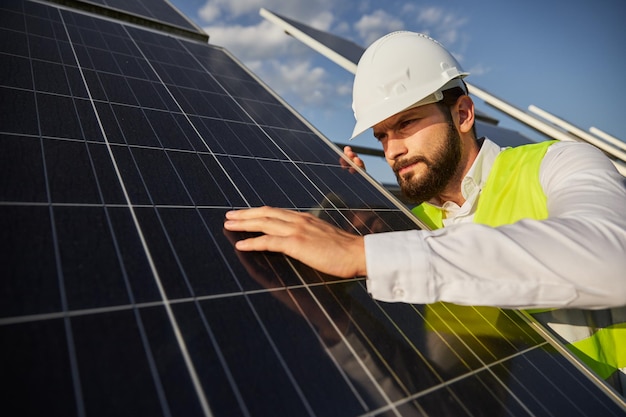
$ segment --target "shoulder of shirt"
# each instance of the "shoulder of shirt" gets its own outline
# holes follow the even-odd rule
[[[594,146],[586,143],[576,142],[558,141],[549,147],[542,161],[540,172],[540,180],[545,191],[547,183],[550,179],[559,178],[563,179],[575,175],[579,177],[582,175],[590,177],[601,175],[600,172],[613,173],[615,168],[610,159]]]
[[[575,161],[581,160],[590,161],[594,161],[599,163],[604,166],[608,166],[612,165],[607,157],[597,148],[591,144],[579,142],[557,141],[549,147],[543,160],[542,165],[548,165],[560,159],[565,158]],[[571,168],[576,170],[576,165]]]

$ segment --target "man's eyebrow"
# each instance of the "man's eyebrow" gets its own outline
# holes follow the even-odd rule
[[[400,124],[408,119],[410,119],[418,117],[423,117],[419,111],[413,111],[413,109],[411,109],[397,116],[393,122],[389,124],[389,127],[394,128],[398,126]]]
[[[374,137],[382,133],[387,130],[394,129],[401,123],[406,120],[412,118],[422,118],[427,116],[427,115],[422,108],[415,108],[406,110],[400,114],[395,115],[393,121],[386,120],[373,127],[373,131]]]

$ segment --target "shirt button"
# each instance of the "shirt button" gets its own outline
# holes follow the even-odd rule
[[[403,298],[404,296],[404,290],[399,288],[397,288],[393,290],[393,294],[394,298],[399,299]]]

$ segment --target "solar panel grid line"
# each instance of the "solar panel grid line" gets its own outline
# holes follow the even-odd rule
[[[409,343],[411,347],[426,364],[436,377],[442,384],[449,384],[454,381],[447,381],[444,383],[444,380],[441,376],[428,361],[426,358],[399,326],[393,320],[384,310],[380,305],[377,306],[380,310],[389,320],[405,340]],[[457,377],[462,378],[479,372],[481,370],[473,370],[466,375]],[[412,395],[409,392],[407,398],[417,398],[416,394]],[[450,393],[457,401],[461,402],[459,398],[454,393]],[[421,316],[418,309],[413,310]],[[510,392],[509,394],[515,398],[514,393]],[[458,358],[463,361],[462,357],[457,354]],[[504,358],[500,361],[508,360],[510,358]],[[470,369],[471,369],[467,363],[464,364]],[[425,395],[427,392],[419,393]],[[443,337],[442,340],[445,344],[445,340]],[[422,316],[422,320],[427,320]],[[485,386],[488,391],[489,387]],[[451,346],[448,347],[453,350]],[[505,389],[507,387],[503,385]]]
[[[594,405],[584,401],[577,401],[577,398],[566,394],[560,386],[559,390],[567,400],[572,409],[583,415],[595,414],[597,409],[602,409],[606,415],[613,415],[617,416],[622,415],[626,412],[626,408],[623,397],[621,397],[615,391],[607,389],[601,382],[596,375],[592,376],[587,375],[585,380],[586,384],[583,384],[580,378],[576,378],[575,373],[582,372],[583,374],[589,371],[581,371],[581,367],[579,363],[575,363],[566,355],[562,355],[563,360],[557,360],[555,357],[553,360],[560,369],[557,371],[564,376],[570,376],[580,388],[582,397],[588,395],[594,398]],[[526,360],[535,370],[543,375],[547,375],[547,370],[542,368],[538,367],[536,363],[528,358]],[[592,388],[601,387],[601,390],[590,390]],[[618,408],[610,408],[615,405],[616,403]],[[547,376],[545,378],[555,378]],[[550,344],[552,348],[555,345]],[[571,366],[573,362],[575,366]]]
[[[253,309],[253,311],[254,311],[254,310]],[[270,340],[271,340],[271,339],[270,338]],[[288,370],[288,369],[287,368],[287,370]],[[295,383],[294,384],[295,386]]]
[[[162,283],[151,252],[136,214],[116,160],[112,150],[105,131],[92,98],[89,86],[82,72],[79,59],[73,46],[70,35],[66,28],[66,34],[68,38],[82,77],[97,120],[110,156],[127,204],[153,275],[156,284],[163,301],[163,305],[166,311],[188,371],[205,416],[212,416],[210,408],[193,363],[191,359],[184,339],[175,316],[168,302],[168,297]],[[170,416],[170,413],[153,357],[147,344],[148,343],[140,316],[134,308],[135,315],[144,347],[145,352],[149,362],[151,371],[157,390],[162,409]],[[59,16],[65,27],[67,27],[60,10]],[[132,293],[129,293],[131,302],[133,301]],[[77,399],[83,396],[77,394]],[[125,275],[127,286],[128,282]]]
[[[325,310],[324,306],[316,298],[314,294],[310,291],[310,287],[316,285],[328,285],[328,283],[309,284],[300,275],[295,265],[287,258],[286,259],[301,280],[302,284],[294,286],[288,286],[283,282],[284,288],[277,288],[273,290],[277,292],[286,291],[291,298],[310,328],[317,338],[321,346],[325,344],[315,330],[315,326],[311,323],[306,314],[290,291],[299,288],[306,289],[332,324],[334,325],[336,331],[340,334],[335,323]],[[343,377],[344,381],[350,388],[352,392],[365,410],[367,406],[354,386],[350,381],[332,355],[329,355],[334,365]],[[273,342],[271,337],[265,328],[263,322],[254,309],[247,296],[246,299],[250,305],[260,326],[262,327],[266,336],[270,342],[277,356],[281,357],[279,350]],[[307,412],[311,415],[315,415],[302,391],[297,389],[298,393],[301,397],[306,406]],[[296,387],[298,386],[293,376],[289,371],[291,381]],[[282,359],[281,363],[287,372],[289,368]],[[277,278],[282,281],[281,276],[277,274]],[[246,295],[252,293],[247,291]],[[381,389],[381,392],[384,396],[384,392]],[[362,368],[367,371],[366,367]]]
[[[393,405],[391,400],[383,388],[378,384],[376,379],[368,367],[364,364],[353,345],[348,340],[341,329],[338,326],[336,322],[324,306],[311,290],[310,286],[306,285],[306,281],[299,273],[294,266],[297,275],[304,285],[304,287],[317,305],[340,338],[342,343],[344,344],[359,364],[362,370],[372,383],[378,392],[391,409],[396,416],[400,417],[400,415]],[[287,262],[293,266],[292,260],[287,259]],[[358,395],[361,405],[363,403]],[[336,364],[336,360],[332,361]],[[352,389],[352,384],[349,385]]]
[[[496,364],[509,360],[518,356],[522,356],[525,352],[534,349],[540,348],[541,345],[529,348],[520,352],[513,354],[509,357],[502,358],[493,363],[488,364],[481,360],[481,368],[473,369],[468,366],[468,368],[470,371],[468,375],[461,375],[457,377],[453,380],[457,380],[465,378],[471,374],[475,374],[481,371],[481,369],[486,369],[491,373],[491,368]],[[516,397],[512,391],[507,390],[513,399],[514,397],[519,404],[519,405],[529,412],[530,416],[532,414],[524,404],[518,399]],[[410,397],[417,398],[422,396],[431,390],[428,390],[423,393],[421,392]],[[503,384],[501,380],[494,374],[494,376],[502,386],[502,387],[506,389],[506,384]],[[491,326],[493,324],[489,321],[485,320],[486,323]],[[445,384],[447,385],[451,382],[447,381],[446,380]],[[489,390],[489,386],[485,386],[486,389]],[[548,342],[543,342],[544,346]],[[392,318],[389,320],[393,322]],[[461,355],[457,357],[462,358]],[[416,312],[420,313],[416,309]]]
[[[203,30],[177,10],[167,0],[161,1],[152,1],[151,7],[147,7],[140,0],[136,0],[132,2],[116,2],[81,0],[31,0],[44,4],[48,2],[55,3],[57,7],[72,10],[80,10],[85,13],[105,16],[111,19],[120,20],[126,23],[155,28],[181,36],[204,41],[208,41],[208,36]],[[138,4],[142,7],[131,7]],[[158,12],[158,16],[152,12],[154,11]],[[173,16],[171,11],[177,11]],[[165,10],[163,9],[163,5],[166,5]]]
[[[361,178],[365,178],[377,191],[381,193],[387,198],[394,203],[394,206],[407,214],[409,218],[413,220],[417,226],[423,229],[428,229],[428,226],[424,224],[419,219],[412,215],[406,206],[397,200],[397,198],[368,174],[357,166],[350,160],[344,156],[342,152],[338,151],[336,145],[327,138],[291,107],[277,94],[259,78],[252,72],[247,69],[244,65],[240,63],[243,69],[247,71],[251,77],[255,79],[259,84],[264,86],[272,95],[288,109],[302,122],[310,129],[315,132],[320,139],[329,145],[329,148],[335,151],[337,156],[348,162],[350,166],[362,175]],[[282,150],[283,148],[277,144],[267,132],[260,126],[259,126],[272,142],[278,146]],[[236,63],[240,61],[226,50],[225,51]]]
[[[423,397],[439,391],[446,390],[450,393],[448,394],[455,399],[463,410],[469,417],[472,413],[458,397],[456,394],[449,389],[451,385],[460,381],[464,380],[470,376],[476,376],[485,370],[479,369],[471,372],[471,375],[461,375],[442,382],[417,393],[409,394],[404,398],[397,400],[392,403],[394,407],[399,408],[410,403],[415,404],[424,415],[429,415],[416,401]],[[377,415],[382,411],[388,410],[386,406],[365,414],[362,416],[372,416]],[[484,387],[488,390],[488,385],[483,383]],[[493,397],[503,405],[497,397]],[[481,379],[478,377],[478,381],[482,383]],[[529,411],[528,409],[529,415],[534,415]]]
[[[129,304],[92,308],[78,309],[73,309],[65,311],[37,314],[6,317],[0,317],[0,326],[5,325],[15,324],[38,321],[52,320],[66,317],[70,318],[98,314],[103,314],[127,310],[163,306],[163,301],[154,301],[150,302],[133,302]],[[302,289],[306,287],[310,287],[330,285],[340,283],[352,282],[362,280],[362,278],[355,278],[351,279],[322,282],[311,282],[304,284],[284,284],[284,287],[255,289],[238,291],[238,292],[201,295],[193,297],[179,298],[169,300],[170,304],[186,303],[196,301],[206,301],[216,299],[225,298],[243,295],[250,295],[288,290]],[[232,275],[236,276],[235,272],[231,270]]]
[[[608,408],[607,403],[593,393],[589,392],[597,401],[590,407],[587,402],[580,402],[577,397],[571,397],[555,384],[554,388],[556,392],[550,392],[549,396],[545,392],[535,391],[527,393],[533,397],[538,405],[545,404],[549,398],[554,404],[558,404],[558,408],[553,406],[548,413],[552,415],[559,415],[559,413],[566,415],[578,414],[581,415],[595,415],[600,407],[606,411],[597,415],[622,415],[622,414]],[[550,380],[555,377],[546,373],[532,360],[525,356],[524,360],[526,365],[530,371],[546,380]],[[554,360],[556,368],[564,366],[560,361]],[[564,367],[561,376],[568,373]],[[553,412],[556,409],[558,413]],[[587,389],[586,385],[583,390]],[[550,371],[554,372],[554,368]]]
[[[133,310],[144,348],[145,353],[162,408],[166,415],[170,415],[169,408],[165,399],[165,394],[156,369],[155,361],[148,344],[147,338],[141,317],[135,307]],[[80,385],[80,377],[77,371],[77,367],[73,368],[73,378],[75,382],[75,388],[77,393],[76,398],[79,403],[77,407],[79,411],[79,415],[84,415],[84,404],[82,404],[82,395]],[[127,273],[124,267],[123,262],[120,265],[131,304],[135,304],[134,297],[130,288]],[[71,358],[75,357],[71,330],[67,332],[68,336],[68,345],[70,349]],[[117,241],[114,237],[113,242],[118,258],[121,259],[121,253],[117,244]],[[104,210],[107,215],[107,224],[113,236],[115,236],[108,213]],[[101,200],[105,201],[101,191],[97,176],[95,176],[97,185]],[[67,319],[67,313],[65,313],[66,317],[64,321],[67,327],[70,328],[70,323]],[[92,161],[92,170],[96,170],[90,155],[90,161]],[[72,363],[77,361],[73,358]],[[88,146],[87,150],[89,154]]]
[[[267,139],[271,141],[284,155],[284,156],[298,168],[298,166],[284,151],[265,130],[264,128],[255,122],[255,123],[260,130],[262,132],[266,135]],[[255,119],[248,113],[246,109],[241,106],[237,101],[236,103],[243,112],[249,116],[251,120],[255,121]],[[310,181],[312,186],[316,188],[316,184],[308,178],[306,174],[299,169],[302,174]],[[262,80],[258,79],[256,80],[262,85]],[[278,100],[282,100],[276,94],[275,97]],[[254,73],[249,73],[250,76],[255,77]],[[296,113],[294,114],[301,119],[301,116]],[[183,43],[183,45],[188,52],[189,50]],[[217,84],[220,84],[218,80],[214,79]],[[236,58],[231,56],[232,60],[236,60]],[[204,68],[201,62],[197,62]],[[274,177],[270,176],[270,177],[274,182]],[[338,156],[342,157],[342,155],[338,153]],[[294,203],[293,207],[298,207]],[[225,90],[226,91],[225,87],[222,86]],[[321,194],[321,190],[317,189],[319,190]],[[209,70],[205,68],[208,71]]]
[[[68,318],[64,318],[63,323],[65,334],[65,339],[69,349],[69,359],[71,378],[75,392],[80,393],[81,389],[79,379],[79,372],[75,354],[71,324]],[[51,230],[53,239],[54,256],[56,260],[58,285],[61,307],[64,312],[68,310],[67,300],[60,260],[61,258],[56,236],[56,229],[54,226],[54,212],[49,205],[49,214],[52,226]],[[51,202],[51,197],[45,158],[42,158],[44,181],[48,203]],[[38,111],[37,110],[37,98],[35,95],[35,103],[37,128],[39,135],[41,135],[41,125]],[[81,400],[81,396],[77,396],[76,401],[76,406],[80,414],[84,409],[84,405]],[[42,155],[45,155],[43,140],[40,138],[40,143]],[[27,37],[26,44],[30,57],[30,48],[29,39]],[[32,88],[35,89],[35,81],[33,75],[32,84]],[[34,74],[32,67],[32,60],[30,60],[31,70],[31,74]],[[24,17],[25,28],[26,22]]]
[[[198,304],[196,302],[196,306],[205,329],[210,338],[212,345],[213,345],[219,360],[225,372],[228,383],[237,399],[240,409],[244,416],[251,416],[250,412],[247,407],[244,397],[243,397],[228,363],[210,325]]]
[[[359,403],[364,410],[368,409],[367,404],[358,391],[355,386],[332,353],[329,350],[311,322],[297,300],[289,290],[299,288],[309,290],[311,286],[318,285],[328,285],[327,283],[311,284],[304,283],[300,286],[285,287],[285,288],[299,312],[306,321],[313,334],[315,334],[320,346],[323,346],[330,360],[332,361],[333,365],[342,376],[343,380]],[[315,297],[313,293],[310,290],[309,293],[316,302],[322,311],[324,311],[327,317],[330,317],[323,307]],[[335,331],[340,334],[335,322],[331,320],[331,323],[335,324]],[[295,271],[295,266],[292,265]],[[277,289],[277,291],[283,291],[278,289]]]
[[[133,308],[132,310],[138,327],[145,355],[148,362],[151,375],[157,394],[161,408],[164,412],[165,416],[170,416],[172,415],[168,404],[164,388],[160,377],[158,371],[155,358],[150,348],[150,345],[142,319],[137,308]],[[79,393],[76,398],[80,398],[83,396]]]
[[[230,386],[238,400],[238,402],[244,415],[250,415],[244,399],[239,390],[237,384],[228,364],[216,339],[213,331],[202,310],[197,303],[199,301],[193,296],[193,300],[206,331],[210,338],[217,355],[226,374]]]
[[[569,398],[567,394],[558,386],[554,386],[555,390],[560,394],[562,398],[566,399],[570,406],[578,411],[583,415],[587,414],[587,413],[580,409],[575,398]],[[548,378],[539,367],[531,361],[528,361],[529,366],[533,367],[540,375],[545,376],[546,380]],[[602,402],[598,403],[602,404]]]
[[[598,407],[604,409],[603,413],[610,414],[614,414],[613,410],[610,409],[604,401],[598,401],[599,404]],[[584,385],[579,383],[581,385],[583,392],[586,392],[585,396],[586,395],[597,397],[597,392],[592,392],[589,386]],[[562,372],[572,375],[572,368],[567,368],[560,363],[557,365],[561,366]],[[624,398],[616,398],[616,402],[624,404]],[[615,393],[607,392],[608,395],[616,395]],[[582,413],[590,413],[586,410],[583,410]],[[598,377],[596,377],[590,379],[594,379]],[[573,368],[576,369],[578,368]],[[573,398],[572,401],[573,403]],[[576,407],[579,408],[581,407]]]
[[[521,397],[519,393],[514,396],[518,402],[523,409],[528,412],[529,415],[551,415],[550,410],[547,409],[543,404],[532,392],[526,391],[526,394],[530,396],[534,401],[534,403],[541,407],[541,410],[536,410],[534,413],[528,409],[526,403]],[[519,383],[516,376],[512,374],[511,379],[515,380]],[[519,384],[522,385],[524,384]]]
[[[468,369],[472,369],[469,363],[465,360],[463,356],[459,354],[445,338],[440,334],[436,334],[440,339],[442,343],[444,343],[449,350],[454,353],[459,362]],[[413,311],[425,322],[427,321],[426,317],[414,306],[411,306]],[[424,357],[424,355],[420,353],[421,356]],[[400,329],[397,330],[401,331]]]
[[[296,390],[309,414],[310,415],[315,415],[313,412],[297,382],[282,358],[280,352],[272,341],[272,339],[255,309],[248,296],[250,293],[244,292],[242,286],[238,283],[237,276],[230,270],[241,291],[241,295],[246,301],[254,315],[259,326],[262,330],[271,345],[285,372],[288,376],[293,386]],[[228,363],[225,361],[218,343],[217,342],[203,312],[198,306],[199,314],[210,336],[216,350],[219,354],[222,365],[227,372],[231,386],[240,400],[244,413],[249,414],[245,405],[245,401],[240,394],[235,381],[229,369]],[[193,296],[192,299],[197,302],[200,298]],[[190,286],[190,291],[193,295],[193,291]],[[221,253],[221,249],[217,246],[218,249]],[[182,265],[179,265],[182,271]]]
[[[463,330],[464,331],[471,335],[471,337],[476,340],[481,347],[487,352],[488,352],[492,359],[497,359],[498,355],[494,355],[488,347],[484,345],[483,341],[476,337],[468,327],[466,326],[461,317],[457,317],[453,312],[452,315],[460,326],[462,326]],[[446,320],[442,320],[442,318],[437,311],[438,310],[433,309],[434,314],[438,316],[437,318],[446,326],[448,331],[449,331],[456,336],[465,344],[465,343],[462,339],[462,337],[458,336],[458,330],[453,327],[453,325]],[[476,355],[474,349],[469,349],[483,365],[486,365],[485,361],[478,355]],[[487,320],[485,320],[486,324],[496,331],[499,332],[493,324]],[[445,303],[440,303],[444,308],[449,311]],[[423,318],[427,322],[430,320],[426,317]],[[477,311],[474,307],[470,307],[472,310]],[[504,336],[503,339],[510,343]]]
[[[486,371],[490,371],[490,368],[495,365],[501,364],[511,359],[511,357],[499,359],[492,364],[486,365],[482,368],[471,370],[465,375],[461,375],[442,382],[439,386],[433,386],[428,388],[421,392],[409,395],[405,398],[397,402],[398,405],[421,398],[442,388],[447,388],[454,384],[467,378],[470,376],[476,376]],[[509,392],[514,400],[531,416],[535,415],[514,393]],[[526,353],[536,348],[530,347],[520,351],[513,356],[522,356]],[[491,391],[490,387],[479,378],[477,379],[484,387],[487,391]],[[505,405],[494,393],[494,397],[504,408]],[[463,405],[462,401],[453,393],[452,395]],[[471,415],[471,411],[464,407],[468,414]],[[499,381],[499,378],[494,378]],[[506,390],[506,386],[503,386]]]
[[[262,132],[266,134],[268,139],[271,141],[282,151],[282,150],[263,129],[261,126],[257,125],[260,129]],[[151,66],[159,80],[165,84],[156,71],[149,62],[147,63]],[[187,118],[194,129],[195,131],[195,126],[193,126],[193,124],[186,115],[187,114],[183,113]],[[169,90],[167,90],[170,95],[171,95],[173,100],[176,101],[175,97],[173,96]],[[197,133],[199,137],[203,140],[199,132],[196,130]],[[218,81],[214,79],[215,83],[219,85],[219,81]],[[244,109],[240,106],[241,109],[247,114],[246,110]],[[287,154],[285,154],[286,159],[290,159]],[[207,149],[211,150],[207,143]],[[244,199],[245,201],[245,198],[241,192],[240,193]],[[179,104],[179,108],[183,111],[181,106]],[[147,59],[144,54],[144,59],[148,60]],[[183,43],[183,47],[188,50],[184,45]],[[252,120],[254,120],[250,115],[249,115]],[[273,181],[273,177],[270,176],[270,177]],[[199,61],[198,63],[202,66],[202,65]],[[312,185],[316,185],[313,182]],[[295,203],[293,206],[296,207]],[[224,87],[220,85],[223,89]],[[209,72],[209,76],[211,75]],[[239,105],[238,103],[235,104]],[[223,166],[222,169],[224,169]],[[261,158],[256,158],[259,159]]]
[[[472,377],[479,381],[489,393],[489,386],[483,383],[480,378],[475,378],[477,374],[481,372],[481,368],[467,373],[444,381],[441,379],[433,384],[424,389],[414,393],[412,393],[403,388],[405,396],[392,401],[394,408],[400,409],[401,406],[411,404],[412,409],[418,410],[422,415],[428,415],[428,412],[425,411],[417,400],[426,396],[433,392],[445,390],[447,394],[456,404],[461,409],[468,415],[472,415],[463,402],[454,392],[450,390],[450,386],[456,382]],[[389,406],[382,406],[374,412],[368,413],[365,415],[373,415],[389,408]],[[493,399],[498,400],[494,395]]]
[[[247,291],[243,292],[243,294],[255,315],[257,321],[262,328],[267,338],[270,342],[277,356],[280,357],[280,353],[279,350],[272,341],[271,337],[265,328],[262,320],[258,315],[255,310],[247,295],[261,292],[272,291],[270,288],[269,290]],[[285,288],[275,288],[273,291],[279,292],[285,291],[291,296],[290,290],[301,288],[304,289],[308,289],[313,285],[328,285],[325,283],[313,284],[307,283],[301,278],[303,284],[294,286],[287,286],[284,282]],[[359,394],[345,375],[339,366],[331,355],[330,356],[339,372],[341,372],[344,377],[346,384],[350,386],[353,393],[360,401],[365,410],[367,407],[361,398]],[[295,304],[299,309],[303,317],[314,334],[316,334],[314,327],[300,307],[296,299],[292,298]],[[297,389],[298,393],[305,404],[307,410],[310,415],[315,415],[302,391]],[[292,375],[289,377],[296,388],[298,385],[296,381]],[[286,371],[290,373],[288,367],[282,359],[281,363]],[[323,341],[317,336],[320,345],[323,345]],[[294,271],[298,271],[296,267],[292,265]],[[318,302],[321,309],[324,310],[324,307]],[[227,363],[224,361],[223,366],[228,367]],[[241,399],[243,406],[245,406],[245,401]],[[278,279],[281,279],[280,275],[277,275]],[[311,293],[312,297],[315,298],[313,294]]]
[[[427,367],[439,382],[435,386],[442,388],[446,388],[456,380],[460,380],[474,375],[481,371],[481,369],[473,369],[469,366],[467,366],[468,372],[458,376],[449,380],[444,380],[436,369],[432,365],[429,361],[415,345],[399,326],[394,321],[394,319],[390,317],[378,302],[377,306],[380,311],[389,321],[392,325],[405,340],[409,344],[411,348],[419,357],[425,363]],[[397,405],[405,404],[423,396],[433,391],[434,390],[430,387],[416,393],[406,392],[407,397],[405,399],[396,401]],[[468,414],[471,414],[465,407],[462,402],[451,390],[449,393],[462,407]],[[485,385],[486,390],[490,389],[486,386]],[[460,355],[458,359],[462,359]]]
[[[377,349],[375,344],[371,339],[367,337],[367,332],[362,329],[356,321],[351,320],[351,325],[361,334],[365,341],[368,345],[370,350],[375,354],[394,380],[395,384],[399,385],[399,389],[403,391],[405,395],[409,395],[409,390],[403,383],[394,370],[388,363],[384,355]],[[349,318],[352,318],[349,311],[348,312],[342,304],[341,306],[343,310]],[[439,377],[431,366],[426,362],[429,369],[439,378]],[[420,357],[420,352],[416,352]]]
[[[303,404],[306,412],[309,416],[316,416],[300,385],[297,381],[279,350],[268,331],[261,318],[248,297],[244,296],[250,307],[260,327],[263,331],[275,354],[288,377],[292,385]]]
[[[520,310],[515,312],[528,322],[531,327],[540,335],[546,339],[550,345],[572,364],[577,371],[585,375],[595,386],[600,387],[600,389],[626,412],[626,399],[613,389],[607,389],[606,384],[599,376],[583,363],[576,358],[553,333],[550,332],[542,325],[527,311]],[[586,385],[585,390],[590,390]],[[568,370],[570,374],[572,373]]]
[[[488,364],[475,353],[474,349],[472,349],[463,341],[461,337],[457,337],[481,363],[483,367],[489,371],[514,400],[518,402],[519,405],[531,415],[533,414],[521,400],[515,394],[515,393],[508,389],[507,384],[502,381],[497,375],[493,374],[491,368],[495,365],[509,360],[515,357],[520,356],[526,351],[533,349],[541,348],[541,344],[515,353],[508,357],[498,359],[498,355],[492,355],[495,361]],[[501,335],[503,339],[513,347],[514,345],[490,320],[486,319],[482,313],[475,307],[468,307],[470,308],[478,313],[478,314],[485,322],[490,327],[496,332]],[[465,330],[471,332],[463,322],[462,318],[458,317],[455,317]],[[457,332],[444,321],[442,321],[454,335]],[[482,344],[482,341],[478,340],[478,341],[487,351],[491,353],[490,349],[489,349]],[[442,302],[442,304],[446,310],[450,311],[446,304]],[[424,321],[428,323],[428,318],[423,316],[422,317]],[[520,327],[518,329],[525,333],[524,329]],[[477,370],[471,370],[471,373],[477,373]],[[448,345],[450,349],[455,350],[452,346]],[[461,358],[463,357],[457,354],[457,357]],[[464,365],[468,366],[466,361]],[[437,314],[436,310],[433,311]],[[420,314],[419,311],[415,310]]]
[[[467,373],[462,374],[449,380],[444,380],[426,358],[404,333],[403,331],[377,302],[378,309],[389,319],[392,324],[418,355],[424,362],[439,381],[439,387],[445,387],[465,378],[478,374],[484,370],[488,370],[495,364],[509,360],[514,357],[522,355],[525,351],[520,351],[509,357],[500,358],[493,363],[488,364],[481,360],[481,368],[473,368],[465,362],[464,363],[468,370]],[[406,392],[407,395],[406,400],[399,400],[398,405],[426,395],[436,389],[431,387],[423,391],[413,394]],[[519,402],[522,407],[526,408],[521,401],[518,400],[513,392],[509,391],[510,395]],[[494,376],[503,388],[507,389],[505,384],[495,375]],[[414,308],[415,312],[426,322],[427,318],[421,315],[419,311]],[[451,391],[451,395],[462,405],[462,401]],[[490,387],[484,384],[480,378],[477,379],[485,386],[486,391],[491,391]],[[484,321],[492,327],[492,323],[487,320]],[[454,348],[448,344],[449,348],[454,352]],[[463,361],[462,356],[457,354],[458,358]],[[445,338],[441,338],[444,343],[447,343]],[[454,333],[454,329],[450,329]],[[494,398],[498,399],[494,394]]]

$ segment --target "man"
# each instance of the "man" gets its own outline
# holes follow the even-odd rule
[[[325,273],[341,277],[367,276],[367,289],[378,300],[425,304],[443,301],[464,305],[477,305],[510,308],[563,308],[604,309],[626,306],[626,188],[623,178],[601,151],[582,143],[549,142],[504,150],[486,138],[477,139],[474,128],[474,106],[462,80],[467,75],[450,53],[432,38],[411,32],[396,32],[379,39],[366,50],[359,62],[354,82],[353,101],[356,123],[353,137],[372,127],[405,195],[419,205],[414,212],[435,231],[421,230],[355,236],[307,214],[266,207],[227,213],[224,228],[234,231],[263,232],[261,236],[238,241],[235,248],[242,251],[272,251],[285,253]],[[609,367],[600,373],[605,377],[626,366],[626,353],[624,332],[625,308],[606,310],[601,328],[590,329],[583,337],[575,333],[563,335],[571,343],[582,341],[589,362]],[[600,346],[610,344],[619,357],[607,359]],[[344,154],[362,167],[358,157],[347,147]],[[586,351],[590,339],[594,347]]]

